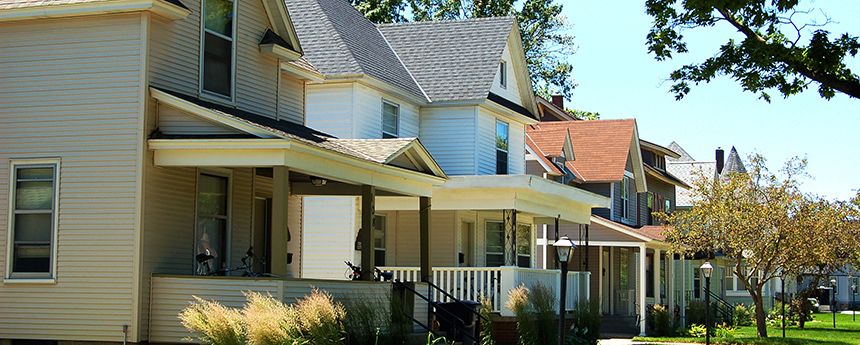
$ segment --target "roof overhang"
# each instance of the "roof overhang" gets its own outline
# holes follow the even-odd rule
[[[185,18],[192,12],[177,1],[173,3],[165,0],[116,0],[112,1],[103,1],[45,5],[0,10],[0,22],[7,21],[25,20],[51,18],[83,16],[106,14],[148,11],[171,20],[176,20]]]
[[[299,40],[292,23],[285,3],[283,0],[261,0],[264,6],[270,23],[274,26],[275,33],[285,40],[294,48],[299,57],[304,53]]]
[[[591,216],[591,224],[596,224],[630,237],[631,237],[641,242],[635,242],[660,247],[669,247],[669,245],[663,241],[659,240],[637,232],[626,226],[604,218],[596,216]],[[602,241],[598,244],[589,243],[592,245],[605,245],[615,243],[614,241]],[[622,242],[616,242],[621,246],[628,246],[628,241],[624,241]]]
[[[418,96],[373,77],[366,74],[352,74],[348,75],[340,75],[332,76],[328,75],[324,77],[324,80],[320,81],[323,84],[350,83],[356,82],[372,88],[404,98],[415,103],[419,106],[424,106],[428,105],[428,99],[425,93],[424,97]]]
[[[545,116],[546,113],[551,113],[555,117],[563,121],[576,121],[581,120],[570,114],[565,111],[561,110],[550,101],[543,98],[544,97],[536,96],[536,102],[538,110],[540,115]]]
[[[281,62],[280,65],[281,70],[292,76],[297,78],[301,80],[305,80],[311,82],[322,83],[325,78],[322,74],[298,67],[288,62]]]
[[[634,123],[633,133],[632,133],[629,151],[629,155],[632,161],[632,165],[636,190],[639,193],[647,192],[647,186],[642,156],[640,148],[640,138],[639,140],[637,125]]]
[[[274,139],[148,139],[148,148],[154,152],[154,165],[160,166],[205,167],[265,167],[284,166],[292,170],[306,174],[358,185],[373,185],[380,189],[401,195],[416,196],[433,196],[433,187],[444,184],[445,178],[350,157],[306,144],[296,140],[276,138]]]
[[[609,207],[610,202],[609,198],[576,188],[554,182],[532,175],[472,175],[470,176],[453,176],[441,186],[434,189],[431,205],[433,210],[499,210],[514,209],[532,216],[536,224],[552,224],[557,217],[565,223],[588,224],[590,220],[591,209],[597,207]],[[417,200],[409,200],[405,198],[380,198],[375,206],[379,210],[417,210]]]
[[[681,180],[674,176],[668,172],[663,173],[659,171],[655,168],[647,165],[645,165],[645,171],[647,175],[656,179],[664,182],[670,184],[686,189],[690,189],[692,187],[687,184]],[[675,180],[666,176],[667,174],[675,178]]]
[[[680,154],[677,153],[667,148],[660,145],[655,144],[645,140],[640,140],[640,145],[641,147],[654,152],[658,152],[670,157],[675,158],[681,158]]]

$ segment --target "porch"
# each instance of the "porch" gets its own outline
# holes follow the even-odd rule
[[[488,298],[493,306],[493,312],[498,313],[502,316],[514,316],[513,312],[506,306],[508,292],[522,284],[529,288],[539,283],[551,289],[557,299],[560,295],[560,270],[554,270],[523,268],[512,266],[500,267],[432,267],[432,282],[443,290],[457,299],[479,301],[484,298]],[[589,300],[589,282],[590,272],[568,272],[567,278],[566,311],[573,311],[577,303]],[[420,282],[420,268],[414,267],[380,267],[381,271],[393,273],[393,278],[405,282]],[[430,298],[435,301],[445,301],[449,298],[437,290],[429,288]],[[557,304],[553,307],[557,310]]]

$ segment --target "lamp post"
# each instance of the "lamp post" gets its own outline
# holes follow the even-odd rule
[[[705,294],[706,312],[706,345],[710,345],[711,312],[710,311],[710,278],[712,274],[714,268],[709,262],[705,262],[700,268],[705,278],[705,286],[706,290]]]
[[[781,313],[782,323],[782,335],[784,339],[785,337],[785,310],[786,306],[785,283],[785,275],[783,274],[784,275],[780,278],[781,284],[781,291],[780,289],[781,295],[782,309]]]
[[[831,309],[833,316],[833,328],[836,328],[836,322],[835,318],[836,308],[836,302],[835,298],[836,288],[836,283],[837,283],[836,279],[832,279],[830,280],[831,286],[831,296],[832,294],[831,303]]]
[[[852,321],[856,321],[856,311],[855,296],[857,292],[857,285],[853,283],[851,287],[852,291],[852,308],[851,306],[852,314]]]
[[[556,249],[561,267],[560,288],[559,316],[558,327],[558,345],[565,345],[565,326],[566,298],[568,261],[572,252],[576,247],[572,240],[565,235],[557,240],[553,245]]]

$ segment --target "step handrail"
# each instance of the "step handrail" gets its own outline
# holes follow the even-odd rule
[[[428,302],[433,308],[430,309],[430,312],[437,316],[442,318],[442,320],[452,325],[457,331],[473,340],[474,341],[478,341],[478,339],[464,329],[458,326],[457,323],[453,322],[444,316],[435,311],[435,309],[439,309],[444,311],[452,317],[461,324],[465,325],[465,321],[461,319],[446,309],[442,307],[435,302],[404,283],[396,280],[393,284],[401,286],[408,290],[417,296]],[[427,327],[422,325],[422,327]],[[418,321],[414,319],[414,317],[413,320]]]
[[[442,289],[435,284],[425,278],[421,281],[428,284],[435,289],[441,292],[446,296],[461,305],[472,313],[478,316],[485,321],[489,322],[490,320],[479,312],[470,308],[463,303],[462,300],[458,299],[446,291]]]

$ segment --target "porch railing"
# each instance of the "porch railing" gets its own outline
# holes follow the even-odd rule
[[[504,316],[513,316],[512,311],[504,306],[508,292],[521,284],[529,287],[539,283],[548,287],[558,298],[560,283],[560,270],[532,269],[506,266],[504,267],[433,267],[432,272],[432,281],[442,289],[458,299],[479,301],[483,298],[488,298],[493,307],[494,312],[498,312]],[[588,300],[589,296],[589,272],[568,272],[566,310],[573,310],[577,302]],[[379,267],[383,271],[392,273],[394,279],[406,282],[420,282],[420,269],[415,267]],[[438,291],[433,291],[429,296],[436,301],[447,301],[448,297]]]

